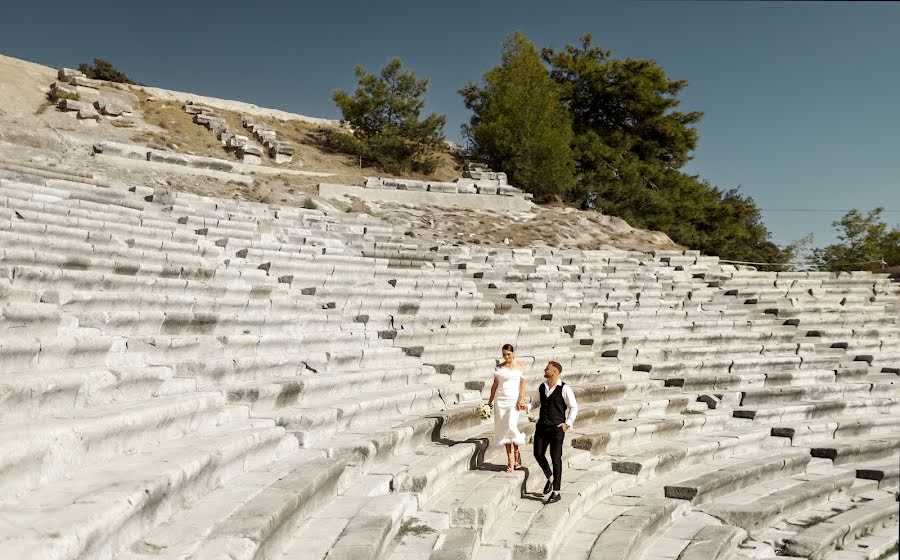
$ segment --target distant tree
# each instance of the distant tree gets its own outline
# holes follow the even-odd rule
[[[591,35],[585,35],[577,45],[569,45],[559,51],[543,48],[542,55],[571,115],[577,182],[567,199],[570,203],[625,218],[633,226],[663,231],[678,243],[732,260],[771,262],[786,262],[791,255],[772,242],[754,201],[735,190],[721,190],[698,177],[681,172],[696,146],[698,135],[695,126],[703,113],[678,111],[679,94],[687,85],[687,81],[671,79],[655,61],[643,59],[616,59],[611,52],[593,44]]]
[[[854,209],[832,224],[839,232],[838,236],[839,242],[813,252],[813,257],[819,269],[829,271],[875,270],[883,266],[879,261],[884,260],[888,266],[900,266],[900,228],[896,227],[889,229],[887,224],[882,218],[883,208],[879,207],[865,215]]]
[[[336,131],[330,134],[330,142],[333,147],[360,157],[367,162],[393,173],[413,170],[428,173],[435,171],[438,161],[435,152],[443,148],[446,117],[433,113],[422,119],[421,114],[425,104],[424,96],[427,91],[429,82],[428,78],[418,79],[413,71],[405,67],[399,58],[394,58],[381,68],[380,77],[368,72],[361,66],[357,66],[354,71],[358,81],[358,87],[352,95],[343,90],[334,91],[332,98],[353,130],[352,134]]]
[[[83,63],[78,66],[78,70],[85,74],[89,78],[102,80],[119,83],[130,84],[136,83],[130,79],[126,74],[113,67],[111,63],[102,59],[94,58],[93,66]]]
[[[571,148],[572,137],[571,118],[562,101],[560,88],[550,77],[533,44],[518,31],[506,37],[502,45],[501,64],[484,73],[482,86],[471,82],[459,90],[467,107],[474,112],[469,123],[462,131],[470,140],[472,154],[496,169],[506,172],[513,184],[535,195],[536,199],[545,201],[557,196],[565,196],[574,185],[574,161]]]

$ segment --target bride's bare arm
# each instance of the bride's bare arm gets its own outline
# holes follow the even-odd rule
[[[519,387],[519,391],[517,403],[517,408],[521,409],[525,407],[525,398],[526,382],[524,376],[520,380]]]
[[[497,378],[495,377],[494,377],[490,393],[490,396],[488,401],[488,405],[491,405],[494,399],[498,384]]]

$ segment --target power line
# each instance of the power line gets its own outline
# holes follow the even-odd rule
[[[853,210],[835,209],[811,209],[795,208],[793,209],[762,209],[759,211],[768,212],[825,212],[846,213]],[[895,213],[900,212],[900,210],[892,209],[887,209],[880,211],[883,213]]]

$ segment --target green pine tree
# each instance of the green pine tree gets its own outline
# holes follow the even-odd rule
[[[358,87],[352,95],[342,89],[333,92],[333,99],[342,112],[343,118],[353,128],[353,134],[333,132],[330,139],[332,146],[357,156],[389,172],[398,173],[412,170],[428,173],[433,172],[439,162],[433,152],[443,148],[446,117],[434,113],[424,118],[420,117],[425,105],[424,96],[428,88],[429,79],[418,79],[413,71],[405,67],[399,58],[394,58],[381,68],[379,77],[360,66],[354,70],[358,80]]]
[[[876,270],[885,266],[879,262],[883,260],[888,267],[900,266],[900,228],[894,227],[889,229],[887,223],[882,219],[883,208],[879,207],[865,215],[854,209],[832,224],[838,231],[839,242],[814,251],[813,256],[819,269],[829,271]]]
[[[566,195],[574,185],[574,161],[570,144],[572,140],[571,118],[561,100],[559,87],[550,77],[534,45],[519,32],[510,35],[503,42],[501,64],[487,71],[483,76],[483,85],[469,83],[460,90],[467,108],[473,111],[470,123],[462,129],[470,142],[472,154],[494,168],[506,172],[512,184],[534,194],[536,199],[545,201]]]

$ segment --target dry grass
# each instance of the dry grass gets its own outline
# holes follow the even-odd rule
[[[137,110],[147,124],[157,127],[163,131],[146,130],[139,132],[132,136],[132,140],[146,145],[152,148],[173,150],[194,155],[218,157],[222,158],[228,156],[223,147],[212,132],[192,121],[192,116],[184,112],[181,103],[151,99],[144,97],[139,100]]]
[[[298,120],[281,120],[270,117],[253,116],[254,120],[276,132],[278,138],[292,143],[296,149],[294,161],[286,165],[277,165],[264,153],[261,165],[281,168],[307,170],[335,174],[329,181],[347,184],[361,184],[365,176],[391,176],[372,167],[360,167],[357,158],[328,150],[325,141],[329,128]],[[139,132],[132,136],[132,140],[159,149],[168,149],[196,155],[233,159],[209,129],[193,122],[192,116],[184,112],[182,103],[154,99],[138,91],[137,110],[147,124],[152,125],[153,129]],[[452,180],[460,176],[463,163],[449,154],[440,154],[441,164],[434,175],[407,174],[404,178],[428,179],[446,181]],[[251,135],[242,125],[239,112],[217,109],[215,113],[225,119],[228,125],[236,134]],[[301,179],[297,182],[304,186],[311,186],[321,179],[305,181]]]

